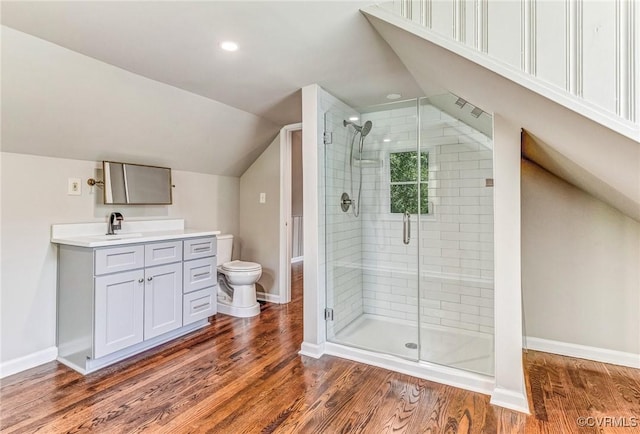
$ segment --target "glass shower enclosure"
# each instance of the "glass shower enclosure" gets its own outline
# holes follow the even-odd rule
[[[493,376],[493,161],[491,115],[453,95],[447,94],[367,108],[358,111],[332,110],[325,113],[324,184],[324,238],[327,321],[326,334],[328,341],[360,349],[387,354],[417,362],[429,362]]]

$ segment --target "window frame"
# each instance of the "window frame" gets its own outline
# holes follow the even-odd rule
[[[427,195],[427,211],[418,214],[423,217],[432,216],[431,206],[429,206],[429,195],[428,191],[430,167],[431,163],[430,154],[429,150],[418,150],[414,148],[410,149],[398,149],[390,150],[386,153],[386,157],[388,169],[386,170],[388,199],[389,199],[386,213],[391,216],[401,216],[404,214],[400,212],[392,212],[392,197],[391,190],[393,185],[416,185],[418,188],[418,193],[419,197],[423,194],[423,190]],[[407,153],[426,154],[427,158],[427,169],[426,180],[423,181],[418,179],[411,181],[392,181],[391,168],[391,164],[392,154],[400,154],[402,153]],[[420,202],[418,199],[417,207],[420,209]],[[419,175],[423,175],[421,171],[418,171]],[[418,215],[417,211],[415,214]]]

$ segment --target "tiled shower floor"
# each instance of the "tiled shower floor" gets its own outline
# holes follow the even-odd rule
[[[420,331],[420,349],[410,348],[418,342],[418,330],[416,326],[366,314],[361,316],[336,334],[335,338],[329,340],[333,342],[368,350],[390,354],[414,360],[420,360],[462,369],[491,376],[494,376],[494,353],[493,336],[487,334],[436,328],[432,326],[423,326]]]

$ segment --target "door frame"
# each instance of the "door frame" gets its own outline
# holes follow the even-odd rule
[[[279,300],[282,305],[291,301],[291,271],[292,232],[291,203],[292,195],[291,191],[292,175],[291,165],[292,163],[292,134],[293,132],[302,130],[302,123],[297,123],[284,126],[280,131],[280,193],[279,258],[279,269],[280,279]]]

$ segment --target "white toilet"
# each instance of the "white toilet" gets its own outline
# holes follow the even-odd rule
[[[218,282],[217,307],[219,313],[237,317],[252,317],[260,314],[260,306],[256,298],[255,284],[262,274],[262,269],[260,264],[252,262],[247,262],[236,260],[232,262],[233,235],[229,234],[217,235],[217,260]]]

